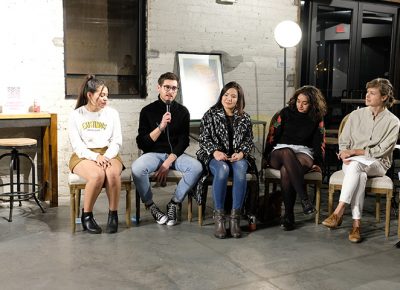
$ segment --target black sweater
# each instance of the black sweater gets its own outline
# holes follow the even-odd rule
[[[323,161],[325,145],[324,139],[325,133],[324,125],[323,121],[314,121],[307,114],[301,113],[296,110],[294,111],[286,107],[280,112],[275,124],[271,124],[265,148],[264,157],[267,161],[268,156],[273,149],[274,146],[279,143],[281,144],[300,145],[306,146],[314,150],[314,164],[321,166]]]
[[[170,104],[171,122],[155,142],[151,139],[150,134],[159,125],[166,110],[166,104],[159,99],[143,108],[140,113],[138,134],[136,141],[139,148],[145,153],[151,152],[160,153],[166,153],[168,154],[173,153],[178,156],[184,153],[184,152],[189,145],[189,128],[190,116],[186,107],[174,101]],[[169,138],[172,148],[172,153],[168,140],[168,135],[169,133]]]

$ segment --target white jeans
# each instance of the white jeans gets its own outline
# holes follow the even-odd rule
[[[351,161],[349,165],[343,164],[342,169],[344,173],[344,177],[339,201],[341,201],[347,204],[351,204],[352,216],[353,219],[361,219],[364,201],[365,193],[365,189],[368,176],[381,176],[385,175],[386,171],[378,161],[374,162],[368,166],[357,161]]]

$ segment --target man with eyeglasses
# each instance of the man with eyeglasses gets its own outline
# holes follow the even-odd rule
[[[184,153],[189,145],[189,126],[190,116],[186,107],[179,103],[175,102],[178,89],[179,78],[173,73],[169,72],[163,74],[159,77],[157,89],[159,94],[157,100],[146,106],[140,111],[138,135],[136,139],[138,147],[145,153],[132,163],[132,173],[136,187],[144,204],[150,211],[153,217],[158,224],[166,224],[171,226],[177,224],[181,210],[181,204],[188,192],[197,182],[202,172],[202,165],[198,160]],[[149,179],[149,175],[153,173],[158,183],[165,185],[167,176],[170,169],[176,170],[181,172],[183,176],[178,184],[170,202],[167,205],[167,214],[160,210],[154,202]]]

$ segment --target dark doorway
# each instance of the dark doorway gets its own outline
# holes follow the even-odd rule
[[[337,128],[343,116],[359,106],[364,106],[365,86],[366,82],[378,77],[388,78],[395,86],[395,92],[400,88],[395,81],[399,79],[399,61],[395,59],[398,35],[397,22],[399,6],[383,4],[375,4],[367,2],[334,0],[333,1],[319,0],[315,1],[306,1],[301,11],[303,31],[307,32],[303,38],[301,84],[313,84],[322,90],[327,100],[329,108],[326,124],[326,128]],[[392,109],[398,111],[397,105]]]

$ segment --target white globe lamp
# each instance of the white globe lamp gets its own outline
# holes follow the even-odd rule
[[[296,22],[290,20],[286,20],[281,22],[275,27],[274,32],[274,36],[275,40],[280,47],[284,49],[284,79],[283,83],[284,85],[283,92],[284,96],[283,101],[283,106],[287,105],[286,104],[286,49],[292,47],[296,46],[300,41],[302,36],[302,32],[299,26]]]
[[[275,27],[274,32],[274,37],[279,46],[283,48],[288,48],[296,46],[300,41],[302,36],[302,33],[300,28],[298,24],[293,21],[289,20],[286,20],[281,22]]]

